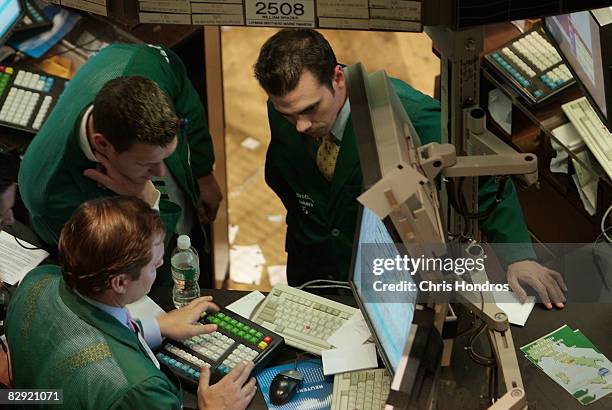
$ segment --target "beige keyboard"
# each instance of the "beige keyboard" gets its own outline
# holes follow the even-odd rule
[[[285,285],[276,285],[251,317],[252,321],[284,337],[287,345],[321,356],[321,351],[333,348],[326,340],[351,317],[358,309]]]
[[[335,375],[333,389],[331,410],[384,410],[387,397],[390,390],[391,378],[386,369],[374,369],[343,373]]]

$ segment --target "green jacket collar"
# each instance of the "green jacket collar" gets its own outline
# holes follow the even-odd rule
[[[65,281],[61,278],[59,286],[59,296],[67,307],[83,320],[102,332],[119,341],[141,352],[140,344],[135,333],[119,322],[113,317],[105,312],[88,303],[73,292],[69,287]]]

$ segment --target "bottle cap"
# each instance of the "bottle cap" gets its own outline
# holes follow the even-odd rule
[[[177,240],[177,245],[179,249],[185,250],[190,248],[191,244],[189,236],[185,235],[180,235]]]

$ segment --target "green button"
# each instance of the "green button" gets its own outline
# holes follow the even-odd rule
[[[246,334],[243,330],[239,330],[241,331],[238,331],[238,336],[242,338],[245,338]]]
[[[248,329],[249,334],[254,335],[257,333],[255,329],[251,328]]]
[[[223,313],[219,312],[218,314],[217,312],[217,316],[220,318],[224,318],[226,315]]]
[[[257,339],[261,339],[263,336],[264,335],[260,332],[257,332],[255,335]]]
[[[231,319],[230,321],[233,326],[234,324],[234,326],[238,324],[238,321],[235,319]]]
[[[243,328],[244,330],[245,326],[243,323],[239,322],[238,321],[237,327],[242,330]]]
[[[231,323],[232,319],[229,316],[225,315],[226,316],[222,317],[223,320],[229,323]]]

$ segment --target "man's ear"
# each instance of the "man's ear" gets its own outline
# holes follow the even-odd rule
[[[112,145],[104,135],[100,133],[94,132],[90,139],[91,144],[94,152],[99,152],[105,155],[109,155],[107,154],[115,149]]]
[[[346,78],[343,70],[342,68],[339,64],[335,67],[332,80],[332,82],[335,90],[337,90],[345,88],[346,84]]]
[[[126,293],[127,291],[127,282],[129,279],[126,274],[120,274],[111,278],[110,283],[110,287],[114,292],[122,295]]]

